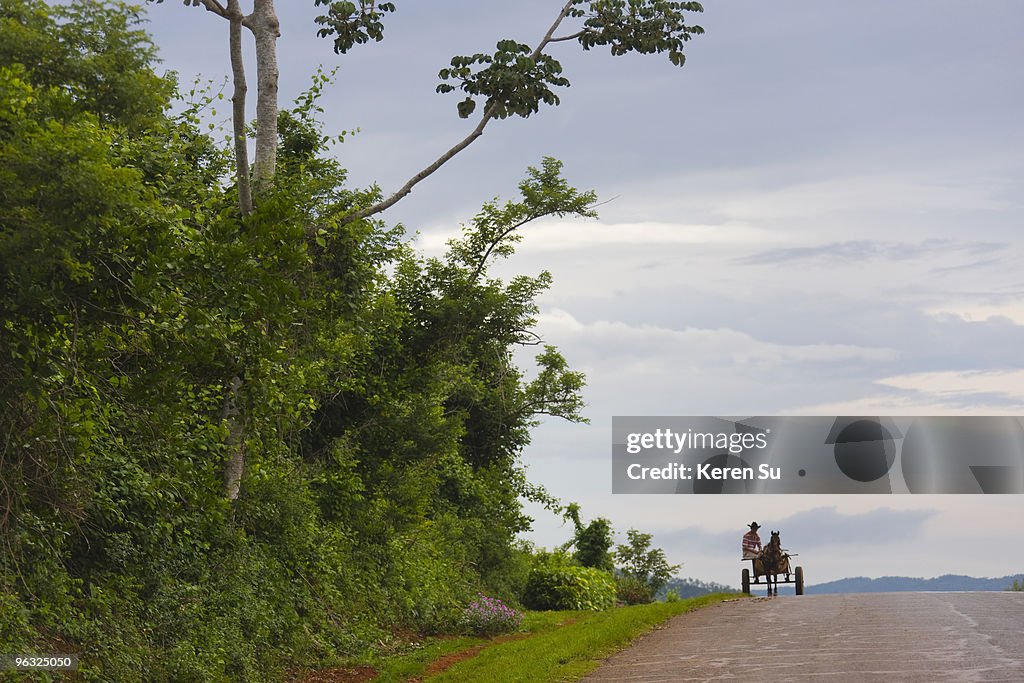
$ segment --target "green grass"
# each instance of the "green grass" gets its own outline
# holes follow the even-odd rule
[[[372,666],[377,670],[378,674],[374,681],[378,683],[401,683],[414,676],[421,676],[430,664],[441,657],[490,642],[485,638],[462,636],[458,637],[430,639],[421,645],[401,654],[369,659],[360,663]]]
[[[739,597],[735,594],[716,594],[692,599],[620,608],[601,612],[543,612],[527,613],[523,627],[533,635],[520,639],[497,643],[487,647],[475,656],[457,663],[442,673],[425,679],[433,683],[456,681],[462,683],[540,683],[578,679],[597,667],[603,658],[625,647],[641,634],[672,617],[721,600]]]
[[[374,683],[401,683],[415,676],[422,676],[431,663],[447,655],[464,651],[479,646],[492,647],[496,645],[495,640],[479,637],[460,636],[456,637],[432,638],[419,645],[401,653],[373,657],[358,661],[359,665],[368,665],[374,667],[378,673]],[[554,612],[525,612],[521,630],[528,634],[534,634],[558,628],[562,624],[580,617],[592,615],[592,612],[558,611]]]

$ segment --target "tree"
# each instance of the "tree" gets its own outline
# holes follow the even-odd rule
[[[573,522],[575,530],[573,540],[566,546],[575,546],[573,557],[581,566],[597,568],[608,571],[613,571],[614,563],[611,549],[613,545],[612,528],[609,519],[599,517],[584,526],[581,521],[579,513],[579,505],[571,502],[564,510],[563,515]]]
[[[623,575],[644,585],[648,591],[649,599],[668,582],[681,565],[669,565],[662,549],[650,547],[652,535],[639,532],[635,529],[630,529],[627,533],[627,543],[618,546],[616,550],[616,558],[621,565],[620,570]]]
[[[494,261],[511,256],[522,226],[545,215],[592,215],[593,193],[573,190],[560,175],[561,163],[547,158],[539,167],[529,169],[516,201],[488,202],[450,245],[446,257],[425,259],[407,250],[397,261],[393,280],[381,290],[374,315],[363,321],[362,348],[336,369],[304,439],[303,452],[308,461],[326,463],[339,442],[359,455],[359,470],[367,495],[379,499],[379,512],[389,535],[401,536],[428,519],[447,518],[466,544],[473,567],[491,581],[507,562],[515,534],[528,528],[530,520],[523,515],[519,498],[543,499],[544,493],[528,483],[518,459],[539,414],[581,421],[583,375],[571,370],[556,348],[542,344],[532,331],[537,311],[535,298],[550,285],[551,275],[519,276],[506,283],[488,275]],[[513,360],[512,350],[518,345],[539,345],[536,376],[528,381]]]
[[[533,48],[513,40],[498,40],[495,53],[453,57],[449,66],[439,71],[438,93],[462,91],[466,97],[457,104],[459,117],[468,118],[482,101],[482,113],[475,129],[387,197],[372,196],[371,202],[350,206],[340,225],[379,214],[405,197],[418,184],[481,136],[490,121],[514,116],[527,117],[539,110],[540,104],[557,105],[560,99],[553,89],[570,85],[559,62],[546,52],[558,42],[577,42],[584,51],[607,45],[613,55],[665,53],[674,65],[684,65],[684,44],[704,29],[687,22],[687,12],[703,12],[700,3],[658,0],[570,0],[564,4],[546,32]],[[185,6],[201,7],[228,23],[230,61],[233,81],[232,116],[236,183],[239,209],[243,218],[251,215],[262,193],[269,191],[276,175],[279,128],[277,39],[280,35],[280,24],[273,0],[253,0],[251,12],[244,13],[240,0],[185,0]],[[333,38],[335,53],[345,54],[356,45],[384,39],[383,15],[396,11],[395,3],[375,0],[314,0],[315,5],[325,7],[327,12],[317,18],[320,36]],[[247,400],[242,371],[225,380],[225,401],[221,412],[227,426],[228,459],[224,474],[225,493],[229,499],[236,499],[244,471],[245,413],[241,408]],[[257,93],[253,179],[249,179],[246,112],[247,85],[242,48],[242,28],[252,33],[256,50]],[[558,364],[557,359],[550,355],[546,362]]]
[[[104,680],[271,680],[292,663],[361,650],[396,627],[436,629],[473,590],[508,586],[516,533],[528,527],[519,496],[544,497],[526,478],[519,456],[540,414],[580,420],[582,376],[535,334],[536,298],[552,281],[548,272],[501,281],[490,273],[495,261],[511,256],[523,225],[548,215],[591,216],[594,194],[570,187],[552,158],[529,170],[514,200],[487,202],[443,258],[420,257],[377,220],[343,220],[353,206],[369,206],[380,193],[345,187],[345,170],[327,155],[315,103],[322,75],[292,109],[279,112],[275,182],[259,190],[252,212],[243,216],[229,178],[232,155],[204,134],[194,107],[172,115],[176,83],[153,72],[154,48],[138,26],[140,15],[124,6],[86,1],[51,6],[37,0],[0,0],[0,455],[0,651],[36,651],[59,639],[82,653],[83,677]],[[513,360],[518,345],[537,346],[537,371],[528,377]],[[245,468],[224,467],[243,446]]]
[[[533,48],[511,39],[498,40],[495,52],[453,57],[449,66],[439,71],[438,93],[462,92],[465,96],[457,105],[458,116],[468,119],[482,101],[482,114],[472,131],[387,197],[362,207],[354,207],[345,220],[354,220],[381,213],[409,194],[414,187],[479,138],[492,120],[537,113],[541,104],[557,105],[560,99],[553,89],[571,84],[562,74],[562,65],[546,51],[559,42],[576,42],[585,51],[606,45],[613,55],[666,53],[672,64],[682,67],[685,62],[684,43],[705,31],[701,26],[688,23],[687,13],[701,13],[703,8],[699,2],[674,2],[666,0],[570,0],[563,5],[549,28]],[[275,172],[278,76],[276,41],[281,31],[273,0],[253,0],[252,11],[245,15],[238,0],[185,0],[186,5],[201,7],[228,22],[230,54],[234,85],[233,113],[236,165],[240,202],[244,212],[248,206],[247,155],[245,144],[245,73],[241,48],[242,27],[250,30],[256,45],[258,91],[256,113],[256,160],[254,171],[258,186],[271,181]],[[314,0],[316,5],[326,7],[326,13],[317,18],[319,36],[333,38],[335,53],[345,54],[356,45],[384,39],[383,15],[397,11],[394,2]]]

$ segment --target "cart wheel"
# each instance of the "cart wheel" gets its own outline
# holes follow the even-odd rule
[[[795,570],[795,594],[798,596],[804,595],[804,579],[803,568],[799,565]]]
[[[745,594],[750,594],[750,570],[745,567],[742,571],[742,592]]]

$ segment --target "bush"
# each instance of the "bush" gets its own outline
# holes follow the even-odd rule
[[[522,613],[506,605],[499,599],[488,597],[481,593],[478,598],[469,604],[464,611],[460,620],[460,624],[468,635],[492,636],[517,631],[522,621]]]
[[[627,575],[616,576],[616,597],[619,601],[629,605],[645,604],[653,601],[653,593],[649,585],[645,582],[635,577]]]
[[[529,608],[541,610],[603,610],[614,606],[616,591],[615,581],[610,573],[602,570],[571,564],[570,560],[563,555],[550,555],[539,559],[528,578],[523,601]]]

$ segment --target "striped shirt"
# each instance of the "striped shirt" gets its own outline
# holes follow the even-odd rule
[[[742,546],[743,554],[752,553],[756,553],[760,551],[762,546],[760,538],[756,531],[752,530],[743,535]]]

